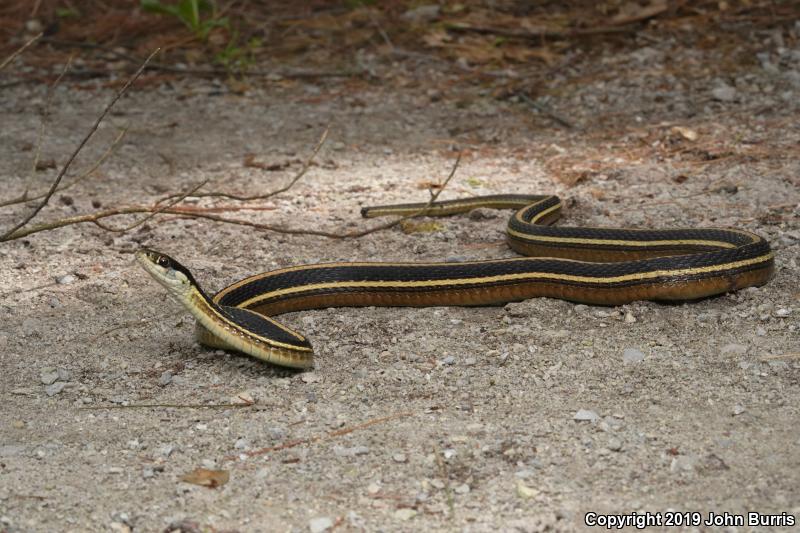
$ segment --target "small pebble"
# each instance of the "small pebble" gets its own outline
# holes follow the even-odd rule
[[[695,457],[691,455],[681,455],[672,459],[670,466],[670,470],[674,472],[689,472],[695,469],[696,463],[697,462]]]
[[[48,385],[45,389],[46,394],[51,397],[62,392],[66,384],[59,381]]]
[[[541,492],[534,488],[528,486],[524,484],[521,480],[517,480],[516,488],[516,492],[519,497],[525,499],[530,499],[535,497]]]
[[[307,372],[302,375],[300,380],[307,384],[317,383],[321,381],[321,377],[317,373],[311,372]]]
[[[600,416],[596,412],[589,410],[584,409],[580,409],[574,414],[573,419],[577,421],[596,421],[600,419]]]
[[[45,367],[41,369],[40,374],[41,383],[45,385],[49,385],[57,381],[59,376],[56,368],[52,367]]]
[[[334,522],[330,517],[317,517],[309,520],[309,531],[312,533],[322,533],[329,530],[333,528]]]
[[[169,456],[174,452],[175,448],[176,447],[170,444],[166,444],[158,448],[158,455],[165,459],[170,457]]]
[[[470,492],[470,486],[465,483],[458,486],[454,489],[454,492],[458,494],[466,494]]]
[[[637,349],[633,348],[626,348],[623,352],[623,362],[627,364],[640,362],[644,360],[645,354],[641,351]]]
[[[619,439],[615,438],[612,438],[608,440],[607,448],[612,451],[617,452],[621,451],[622,447],[622,443]]]
[[[738,404],[733,407],[733,416],[737,416],[745,412],[745,408],[741,405]]]
[[[734,343],[730,343],[720,348],[720,354],[727,356],[744,356],[747,352],[747,348],[745,345]]]
[[[419,23],[430,22],[439,17],[442,8],[437,4],[425,4],[405,11],[401,16],[401,18],[414,23]]]
[[[413,518],[418,514],[416,510],[408,508],[402,508],[395,511],[394,516],[399,520],[403,521],[407,521]]]
[[[406,463],[408,459],[407,460],[407,456],[403,453],[394,453],[392,457],[393,461],[397,463]]]
[[[342,457],[353,457],[368,454],[370,450],[367,446],[356,446],[350,447],[334,446],[333,449],[335,455]]]
[[[287,432],[285,428],[279,427],[270,427],[267,431],[271,439],[276,440],[282,440],[287,436]]]
[[[625,314],[624,318],[624,322],[629,324],[634,323],[637,321],[636,317],[629,311]]]
[[[73,275],[71,274],[67,274],[56,278],[56,282],[59,284],[64,285],[71,284],[75,282],[77,278]]]
[[[504,309],[507,315],[513,317],[525,317],[529,315],[529,307],[523,302],[512,302],[505,305]]]
[[[166,371],[161,374],[161,375],[158,382],[161,387],[165,386],[171,383],[173,379],[173,375],[171,371]]]
[[[724,83],[721,83],[711,91],[712,97],[716,100],[724,102],[733,102],[737,96],[737,92],[735,88],[728,85]]]
[[[229,398],[230,403],[234,405],[251,405],[255,403],[253,395],[248,391],[243,391]]]
[[[791,309],[783,308],[779,308],[781,309],[776,310],[774,314],[778,317],[782,318],[787,317],[792,313]]]
[[[446,356],[441,362],[442,365],[451,365],[455,363],[455,357],[453,356]]]
[[[498,211],[496,210],[484,208],[477,208],[469,211],[468,217],[472,220],[478,220],[493,219],[498,217],[499,215]]]

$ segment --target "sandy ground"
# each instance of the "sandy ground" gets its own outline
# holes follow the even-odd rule
[[[357,216],[361,205],[427,199],[427,185],[447,176],[457,148],[466,154],[443,198],[498,192],[557,193],[569,201],[565,224],[649,227],[734,226],[758,232],[770,240],[776,253],[776,277],[764,287],[677,306],[640,302],[614,309],[541,299],[488,308],[329,309],[282,317],[311,337],[318,354],[314,371],[297,373],[200,346],[193,339],[193,321],[133,262],[132,252],[144,244],[168,252],[186,263],[209,291],[252,273],[289,265],[338,260],[434,261],[513,256],[503,241],[506,212],[441,219],[435,231],[405,232],[398,228],[347,241],[262,232],[235,226],[163,216],[123,235],[81,224],[0,245],[0,393],[0,531],[273,531],[376,530],[553,531],[582,529],[586,513],[754,512],[800,516],[800,409],[799,323],[800,197],[800,49],[788,50],[765,40],[762,59],[721,78],[702,70],[720,59],[713,53],[646,46],[582,65],[586,77],[542,102],[577,125],[569,131],[515,100],[498,100],[482,83],[441,85],[448,77],[429,64],[414,66],[421,83],[398,86],[380,78],[408,67],[376,61],[377,80],[354,87],[335,82],[268,83],[235,95],[223,84],[189,78],[128,94],[114,110],[75,167],[84,168],[103,151],[121,126],[131,127],[122,145],[95,178],[57,195],[37,220],[45,221],[121,204],[147,202],[210,178],[207,188],[237,192],[266,191],[289,180],[329,122],[331,135],[306,177],[291,191],[257,205],[268,210],[235,212],[231,215],[291,227],[351,230],[372,224]],[[30,172],[44,87],[5,88],[0,99],[0,180],[3,198],[46,188],[56,171]],[[71,81],[58,88],[42,155],[61,166],[113,93]],[[182,482],[181,477],[197,468],[224,470],[230,479],[215,489]],[[274,173],[243,165],[247,153],[268,164],[290,162],[289,167]],[[677,74],[663,66],[682,57],[692,59],[698,71]],[[31,207],[3,208],[0,225],[7,228]],[[220,407],[242,398],[254,400],[250,407]]]

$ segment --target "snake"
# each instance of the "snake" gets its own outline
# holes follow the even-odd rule
[[[361,209],[364,217],[390,216],[445,216],[468,212],[476,208],[515,209],[506,227],[507,244],[521,257],[458,262],[338,262],[300,265],[260,273],[237,281],[210,296],[201,288],[190,270],[166,254],[145,247],[136,252],[137,261],[197,320],[196,339],[208,347],[241,352],[276,365],[304,369],[314,366],[314,349],[306,336],[272,318],[283,313],[334,307],[395,306],[473,306],[496,305],[539,297],[549,297],[585,304],[615,306],[641,300],[668,301],[691,301],[767,283],[774,273],[774,255],[767,240],[752,232],[731,228],[634,229],[599,227],[571,227],[551,225],[560,217],[564,203],[555,195],[500,194],[453,200],[368,207]]]

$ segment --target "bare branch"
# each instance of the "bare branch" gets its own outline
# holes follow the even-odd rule
[[[22,238],[29,235],[70,225],[85,223],[96,223],[104,218],[141,213],[170,214],[210,220],[223,223],[245,226],[261,230],[285,234],[302,235],[311,235],[335,239],[359,238],[366,235],[394,227],[404,221],[424,214],[435,201],[454,176],[460,162],[461,154],[459,154],[448,176],[436,192],[432,194],[428,203],[416,212],[386,223],[365,230],[345,232],[337,232],[292,228],[288,228],[276,225],[258,223],[248,220],[224,217],[208,212],[200,211],[195,208],[176,206],[131,206],[114,208],[89,214],[75,216],[18,229],[5,240],[12,240]]]
[[[301,169],[292,179],[288,184],[280,188],[267,193],[247,196],[220,192],[213,192],[198,194],[192,194],[188,196],[195,198],[208,197],[216,197],[229,199],[239,201],[263,200],[285,192],[292,188],[307,172],[315,158],[326,141],[330,130],[329,124],[324,131],[312,153],[307,159]],[[173,195],[160,199],[158,203],[177,197],[177,195]]]
[[[24,44],[18,49],[14,52],[5,60],[0,64],[0,71],[6,68],[12,61],[43,36],[43,32],[40,32]]]
[[[0,242],[10,240],[15,233],[26,226],[47,204],[74,160],[86,144],[91,138],[97,130],[102,121],[114,105],[141,74],[149,61],[157,54],[160,49],[156,49],[145,61],[136,72],[117,93],[101,114],[96,120],[89,132],[78,145],[69,158],[67,162],[57,176],[46,195],[33,211],[19,223],[4,233],[0,238]]]
[[[190,189],[186,193],[182,194],[174,200],[162,206],[156,206],[144,217],[138,221],[122,228],[113,228],[102,223],[98,220],[93,221],[97,226],[108,231],[118,233],[123,233],[135,228],[145,223],[146,221],[176,205],[192,194],[196,192],[209,182],[208,178]]]
[[[242,454],[245,458],[249,458],[264,455],[274,451],[278,451],[295,447],[300,445],[313,443],[345,435],[368,428],[374,425],[384,423],[395,419],[411,417],[415,414],[411,412],[401,412],[386,416],[369,420],[360,424],[328,432],[324,434],[288,441],[279,445],[267,447],[245,452]],[[235,461],[241,458],[238,456],[228,456],[224,458],[229,461]]]

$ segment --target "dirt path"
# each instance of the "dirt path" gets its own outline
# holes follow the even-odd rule
[[[171,524],[186,531],[351,530],[573,530],[583,525],[585,513],[664,511],[800,513],[799,379],[800,255],[800,48],[781,48],[766,40],[759,61],[726,77],[699,76],[670,67],[682,61],[703,70],[721,59],[711,50],[673,49],[665,42],[606,56],[606,62],[577,62],[585,81],[562,85],[558,95],[540,102],[577,126],[570,130],[515,99],[498,100],[482,83],[445,85],[450,76],[422,63],[413,74],[427,81],[399,88],[387,80],[350,89],[338,82],[271,83],[235,95],[224,84],[188,79],[132,93],[122,101],[78,162],[84,167],[102,152],[121,126],[131,126],[122,145],[96,178],[54,197],[42,221],[107,206],[145,202],[210,178],[210,187],[232,191],[268,190],[289,180],[329,122],[331,136],[306,177],[291,191],[259,205],[270,210],[236,212],[237,216],[294,227],[354,230],[369,224],[358,217],[359,206],[427,198],[426,186],[447,176],[457,147],[466,155],[444,198],[498,192],[554,192],[569,200],[565,224],[643,227],[734,226],[763,234],[775,247],[777,272],[768,286],[683,305],[635,304],[613,309],[540,299],[493,308],[330,309],[283,317],[311,337],[319,357],[314,372],[292,373],[245,357],[204,349],[193,342],[193,323],[132,260],[132,251],[145,244],[180,257],[210,291],[254,272],[290,265],[335,260],[436,261],[512,256],[502,242],[506,213],[445,218],[434,231],[406,233],[397,228],[348,242],[262,232],[233,226],[163,216],[123,235],[82,224],[0,245],[0,392],[0,531],[162,531]],[[17,195],[27,187],[44,87],[4,88],[0,102],[0,197]],[[112,94],[70,82],[57,90],[42,159],[62,164]],[[179,480],[195,468],[225,470],[230,480],[214,490]],[[285,169],[271,172],[243,165],[247,154]],[[0,228],[20,219],[26,207],[1,211]],[[47,187],[55,171],[36,172],[34,191]],[[195,408],[239,401],[243,396],[255,404],[240,408]],[[408,66],[383,66],[377,76],[400,76]]]

